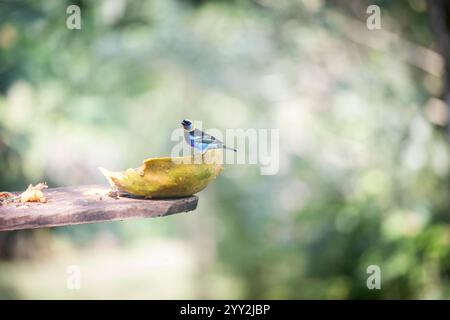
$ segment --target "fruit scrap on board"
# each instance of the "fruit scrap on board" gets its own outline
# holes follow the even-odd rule
[[[14,196],[15,195],[9,192],[0,192],[0,201],[3,200],[10,198]]]
[[[46,183],[40,183],[35,186],[34,187],[31,183],[28,187],[20,196],[20,202],[39,202],[43,203],[47,202],[47,200],[44,195],[42,190],[47,188],[48,187]]]
[[[0,192],[0,204],[14,203],[21,202],[19,203],[32,202],[38,202],[43,203],[47,202],[47,201],[42,190],[47,188],[47,183],[40,183],[35,186],[34,187],[31,183],[26,190],[18,196],[12,193],[8,192]]]

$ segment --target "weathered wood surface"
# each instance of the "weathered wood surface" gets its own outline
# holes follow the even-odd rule
[[[88,186],[82,186],[58,188],[43,190],[48,202],[40,203],[6,204],[0,205],[0,231],[6,231],[47,227],[122,220],[136,218],[164,216],[176,213],[191,211],[197,207],[198,197],[194,196],[172,199],[143,199],[126,197],[113,198],[96,191],[109,190],[106,186],[92,185]]]

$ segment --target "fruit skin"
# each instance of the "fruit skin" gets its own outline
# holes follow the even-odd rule
[[[152,158],[144,160],[143,165],[135,169],[128,169],[123,172],[111,172],[103,168],[99,168],[109,181],[112,187],[116,187],[119,191],[124,191],[130,194],[152,198],[168,198],[188,196],[197,193],[205,188],[213,180],[220,174],[223,169],[222,160],[222,150],[218,149],[208,150],[203,156],[200,154],[192,156],[171,158],[170,157],[158,158]]]

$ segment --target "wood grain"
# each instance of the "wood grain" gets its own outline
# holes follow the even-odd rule
[[[96,185],[82,186],[56,188],[44,190],[48,203],[42,203],[4,204],[0,206],[0,231],[6,231],[70,225],[121,220],[137,218],[165,216],[176,213],[192,211],[197,208],[198,196],[170,199],[148,199],[125,197],[113,198],[106,195],[101,195],[103,191],[107,191],[109,187]]]

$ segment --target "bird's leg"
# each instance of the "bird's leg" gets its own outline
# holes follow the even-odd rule
[[[191,147],[191,164],[195,163],[194,162],[194,149],[195,148]]]
[[[209,149],[210,151],[210,146],[208,146],[202,153],[202,163],[205,163],[205,156],[208,151]],[[207,159],[206,157],[206,164],[209,160],[208,157]]]
[[[206,148],[203,152],[202,150],[202,156],[201,154],[202,159],[202,163],[204,163],[204,157],[209,148],[209,146],[207,147]]]

